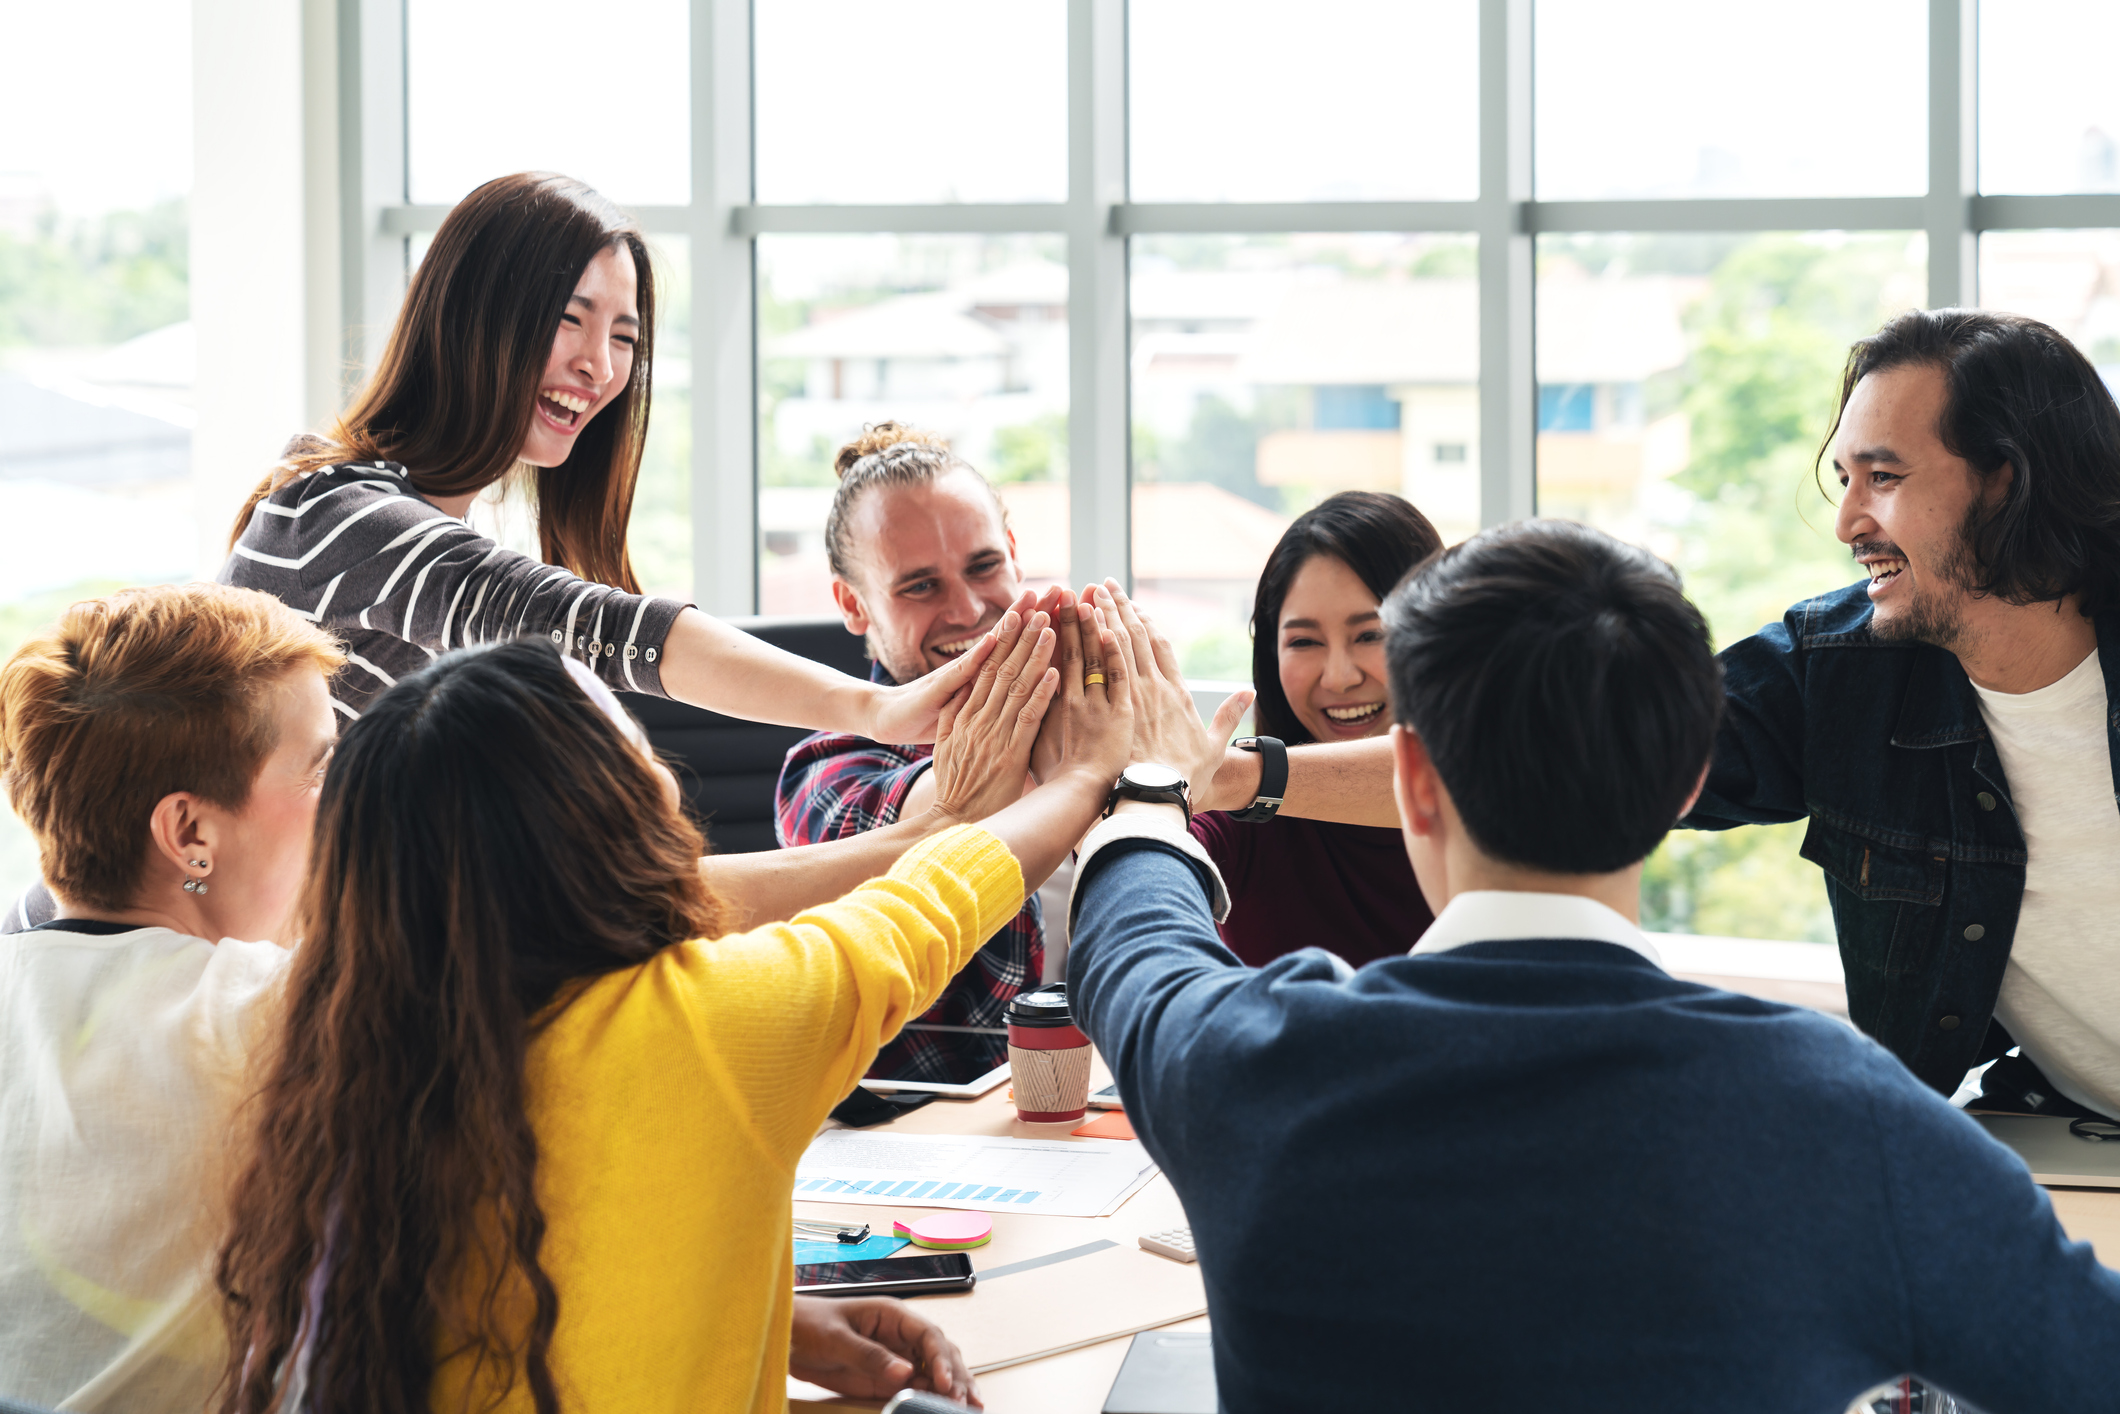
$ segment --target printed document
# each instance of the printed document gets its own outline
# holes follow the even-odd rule
[[[1002,1137],[867,1133],[834,1129],[817,1136],[799,1163],[793,1197],[797,1200],[1089,1217],[1102,1214],[1154,1173],[1154,1164],[1139,1141],[1073,1139],[1044,1141]]]

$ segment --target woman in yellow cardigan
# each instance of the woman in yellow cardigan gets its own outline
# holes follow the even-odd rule
[[[257,1128],[219,1268],[233,1351],[223,1410],[334,1410],[765,1411],[784,1407],[791,1320],[791,1190],[798,1156],[886,1039],[922,1010],[1093,822],[1126,758],[1133,724],[1122,627],[1086,619],[1063,695],[1065,768],[984,823],[947,830],[909,850],[887,874],[787,922],[716,938],[717,909],[696,868],[701,845],[651,761],[604,715],[541,639],[452,654],[396,684],[343,737],[323,788],[282,1044],[255,1106]],[[944,712],[942,732],[977,732],[1021,774],[1057,684],[1054,631],[1010,614],[977,681]]]

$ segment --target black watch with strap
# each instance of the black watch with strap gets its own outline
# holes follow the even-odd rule
[[[1252,803],[1242,810],[1230,812],[1230,818],[1245,823],[1262,824],[1274,817],[1283,802],[1289,774],[1287,750],[1284,741],[1268,736],[1249,736],[1237,739],[1231,744],[1238,749],[1258,753],[1261,758],[1261,776],[1258,790]]]
[[[1192,814],[1189,801],[1189,784],[1181,774],[1172,768],[1156,763],[1136,763],[1127,767],[1119,778],[1106,802],[1104,816],[1109,817],[1118,800],[1125,799],[1174,804],[1182,807],[1189,825]]]

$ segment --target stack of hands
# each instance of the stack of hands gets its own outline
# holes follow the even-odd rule
[[[959,821],[985,820],[1022,796],[1028,785],[1052,783],[1072,773],[1094,777],[1107,789],[1129,763],[1152,761],[1178,770],[1190,783],[1194,811],[1241,807],[1250,802],[1217,800],[1215,782],[1229,739],[1255,695],[1248,690],[1234,694],[1203,724],[1183,678],[1172,646],[1113,580],[1075,593],[1059,586],[1038,597],[1027,590],[988,635],[990,642],[972,680],[944,704],[938,721],[934,767],[937,810]]]
[[[1203,724],[1178,670],[1174,652],[1113,581],[1075,594],[1063,588],[1021,598],[977,647],[977,671],[940,709],[932,770],[937,811],[947,821],[988,821],[1015,851],[1033,885],[1093,823],[1119,773],[1132,762],[1153,761],[1187,774],[1196,809],[1221,808],[1210,792],[1228,740],[1253,695],[1242,691],[1223,704],[1212,724]],[[882,1399],[909,1385],[983,1408],[959,1349],[915,1310],[889,1298],[843,1299],[797,1298],[790,1361],[792,1375],[849,1396]]]

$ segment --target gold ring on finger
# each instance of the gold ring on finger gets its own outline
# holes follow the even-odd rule
[[[1106,684],[1106,675],[1101,672],[1094,672],[1086,675],[1084,679],[1084,686],[1101,685]]]

